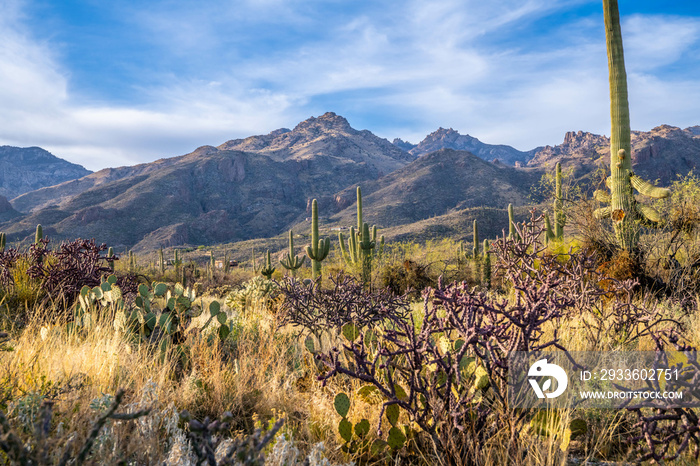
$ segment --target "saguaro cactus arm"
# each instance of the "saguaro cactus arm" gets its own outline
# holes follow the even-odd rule
[[[326,238],[322,240],[319,238],[318,215],[318,207],[317,200],[313,198],[312,205],[312,221],[311,244],[306,247],[306,255],[310,258],[312,265],[312,278],[315,279],[320,276],[321,268],[321,263],[328,255],[330,247],[330,238]]]
[[[289,230],[289,250],[287,254],[282,256],[284,257],[280,260],[280,264],[286,269],[291,271],[294,276],[295,271],[301,267],[305,262],[307,256],[298,256],[294,254],[293,230]]]
[[[631,250],[636,248],[639,236],[639,220],[650,220],[657,217],[645,208],[638,207],[632,191],[633,186],[642,194],[664,197],[669,194],[662,188],[657,188],[634,175],[631,170],[631,136],[627,85],[618,4],[617,0],[603,0],[604,17],[608,60],[611,114],[610,162],[611,174],[609,185],[611,192],[609,209],[600,209],[595,213],[598,218],[610,217],[612,219],[618,244],[622,249]]]

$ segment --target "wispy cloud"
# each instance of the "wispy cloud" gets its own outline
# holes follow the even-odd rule
[[[63,43],[61,39],[33,35],[36,25],[22,13],[33,4],[13,0],[0,0],[4,12],[0,21],[0,144],[39,145],[91,169],[142,162],[188,152],[200,145],[221,143],[228,139],[263,133],[330,110],[346,116],[354,126],[369,129],[386,138],[400,137],[416,142],[439,126],[451,127],[489,142],[510,144],[522,149],[561,142],[565,130],[609,131],[607,74],[601,12],[588,1],[502,0],[495,2],[453,0],[393,2],[386,0],[362,4],[341,1],[275,0],[194,4],[184,1],[135,3],[105,4],[105,15],[110,17],[109,47],[125,46],[108,64],[110,74],[101,88],[101,43]],[[661,123],[681,125],[697,124],[696,110],[700,104],[700,59],[697,55],[700,27],[699,18],[637,13],[623,19],[633,127],[644,130]],[[70,58],[84,51],[97,63],[83,69],[76,64],[90,60]],[[123,92],[114,98],[116,82]]]

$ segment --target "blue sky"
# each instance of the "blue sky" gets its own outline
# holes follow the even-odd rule
[[[356,129],[367,129],[390,140],[396,137],[415,143],[439,127],[450,127],[491,144],[509,144],[521,150],[561,143],[567,130],[609,134],[607,71],[601,1],[581,0],[371,0],[241,0],[237,1],[123,0],[0,0],[0,144],[44,147],[56,155],[92,169],[134,164],[187,153],[199,146],[295,126],[299,121],[331,111],[345,116]],[[633,129],[647,130],[664,123],[682,127],[700,124],[700,1],[620,0]]]

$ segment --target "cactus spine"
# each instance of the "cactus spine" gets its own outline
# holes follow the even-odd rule
[[[319,238],[318,217],[318,209],[317,200],[313,198],[312,205],[312,221],[311,244],[306,247],[306,253],[311,261],[312,267],[312,278],[315,279],[321,276],[321,262],[327,257],[330,246],[330,238],[321,239]]]
[[[261,268],[260,273],[269,280],[271,279],[272,275],[276,269],[273,266],[272,268],[270,251],[268,250],[267,249],[265,264],[265,266]]]
[[[293,232],[291,229],[289,232],[289,250],[287,254],[279,261],[282,266],[286,269],[290,271],[293,278],[296,274],[296,270],[300,268],[305,262],[307,256],[301,256],[301,257],[294,254],[294,249]]]
[[[608,186],[611,192],[610,207],[599,209],[595,212],[596,217],[601,218],[607,217],[612,218],[616,237],[619,246],[629,252],[637,248],[640,228],[637,219],[653,224],[658,216],[650,213],[649,208],[641,209],[634,198],[632,180],[635,176],[631,169],[631,137],[627,82],[617,0],[603,0],[607,55],[608,59],[611,114],[610,161],[611,173]],[[644,186],[643,191],[637,188],[643,194],[651,194],[658,198],[667,197],[670,193],[668,189],[657,188],[653,191]],[[637,182],[638,185],[653,185]]]
[[[562,190],[562,178],[561,165],[558,161],[556,165],[555,174],[555,189],[554,212],[554,218],[555,222],[554,229],[554,237],[558,240],[563,240],[563,230],[565,223],[565,216],[563,211]]]

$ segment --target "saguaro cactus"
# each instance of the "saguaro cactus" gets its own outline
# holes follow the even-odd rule
[[[174,258],[173,263],[175,270],[176,281],[179,277],[180,267],[182,263],[182,261],[179,257],[178,250],[174,250]]]
[[[163,249],[164,248],[160,247],[158,257],[158,261],[159,271],[162,276],[165,272],[165,265]]]
[[[111,271],[114,272],[114,259],[113,261],[114,252],[113,247],[109,247],[108,249],[107,256],[108,260],[107,258],[108,265]]]
[[[320,276],[321,272],[321,262],[327,257],[330,246],[330,239],[326,238],[322,240],[319,238],[318,217],[318,209],[317,200],[313,198],[312,205],[312,221],[311,244],[306,247],[306,253],[310,260],[312,265],[312,277],[314,280]]]
[[[513,240],[520,240],[519,234],[515,228],[514,210],[512,204],[508,204],[509,227],[509,232],[508,239]]]
[[[272,275],[276,269],[273,266],[272,268],[270,252],[271,251],[267,250],[266,255],[265,266],[261,268],[260,273],[269,280],[271,279]]]
[[[35,234],[35,243],[36,245],[40,245],[43,238],[43,229],[41,224],[37,224]]]
[[[6,245],[6,235],[4,232],[0,232],[0,253],[4,252]]]
[[[281,258],[279,262],[285,269],[289,270],[292,276],[294,277],[296,273],[296,270],[300,268],[305,262],[307,256],[298,256],[294,254],[294,249],[293,232],[291,229],[289,232],[289,249],[288,253]]]
[[[364,264],[364,257],[363,253],[364,249],[358,244],[367,239],[363,237],[364,225],[362,207],[362,201],[361,188],[358,186],[356,190],[357,200],[357,229],[350,227],[350,234],[348,240],[348,246],[346,250],[343,233],[339,232],[339,241],[342,255],[345,261],[349,266],[361,264]],[[377,228],[375,224],[371,229],[371,237],[366,238],[371,242],[376,243]]]
[[[554,211],[554,218],[555,222],[554,229],[554,237],[558,240],[563,240],[563,230],[565,223],[565,216],[563,211],[562,190],[562,179],[561,164],[558,162],[555,169],[555,188]]]
[[[555,238],[555,234],[553,230],[552,229],[551,220],[548,213],[546,212],[544,213],[545,231],[545,243],[547,244]]]
[[[656,211],[649,207],[639,205],[634,198],[633,187],[642,194],[658,198],[668,197],[670,190],[656,187],[633,174],[631,164],[631,137],[628,96],[624,58],[617,0],[603,0],[604,16],[608,60],[611,114],[611,135],[610,139],[611,175],[606,182],[610,191],[609,201],[611,206],[599,209],[595,213],[596,217],[612,219],[618,245],[622,248],[629,251],[636,249],[640,230],[639,221],[653,225],[660,221],[660,216]],[[596,193],[596,199],[607,200],[605,193]]]
[[[478,226],[476,218],[473,222],[473,246],[472,250],[473,266],[473,271],[475,280],[479,280],[481,273],[481,260],[479,248],[480,244],[479,245]]]
[[[491,260],[489,252],[489,245],[488,240],[484,239],[483,244],[483,285],[490,289],[491,283],[491,278],[492,274],[491,265]]]
[[[375,247],[376,241],[373,239],[376,238],[376,229],[375,227],[373,236],[370,240],[370,233],[368,223],[363,223],[363,228],[361,238],[359,245],[362,251],[362,274],[363,284],[367,287],[371,287],[371,274],[372,252]]]

